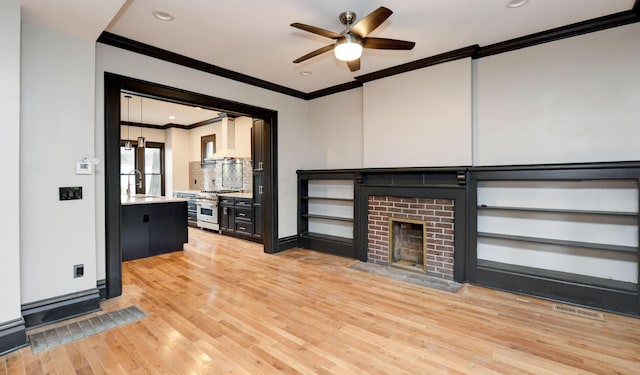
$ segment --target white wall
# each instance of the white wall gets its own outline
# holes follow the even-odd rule
[[[93,175],[75,175],[75,165],[85,157],[94,155],[95,45],[92,41],[82,40],[24,22],[22,28],[20,170],[20,188],[22,197],[20,209],[20,224],[22,303],[28,303],[96,287],[95,218],[95,180]],[[83,200],[58,201],[58,189],[62,186],[82,186]],[[73,279],[74,264],[84,264],[85,277]]]
[[[253,126],[253,119],[249,117],[243,117],[235,118],[235,148],[238,153],[244,158],[251,158],[251,130]]]
[[[0,149],[0,173],[3,177],[5,183],[0,184],[0,196],[4,197],[3,207],[0,216],[0,235],[4,244],[0,248],[0,288],[0,327],[3,323],[21,318],[20,281],[20,209],[19,205],[20,191],[19,177],[20,125],[20,20],[21,14],[19,4],[14,1],[0,0],[0,68],[0,112],[4,118],[0,126],[5,144]]]
[[[189,190],[189,159],[190,139],[189,135],[190,131],[184,129],[172,128],[166,129],[165,158],[165,172],[166,190],[165,192],[167,196],[172,196],[174,190]]]
[[[297,177],[295,171],[302,168],[304,160],[302,156],[306,150],[307,112],[307,105],[306,101],[234,81],[163,61],[102,44],[96,44],[96,75],[95,147],[99,158],[104,158],[104,72],[109,72],[166,85],[191,91],[278,111],[278,180],[279,192],[278,213],[279,238],[297,234],[296,204],[297,190]],[[96,225],[98,229],[97,252],[103,254],[105,250],[104,231],[104,165],[101,163],[97,181],[96,200]],[[104,278],[104,263],[101,262],[99,278]]]
[[[363,90],[363,117],[364,121],[363,140],[363,163],[365,167],[398,167],[455,166],[471,165],[472,161],[471,76],[471,59],[467,58],[432,66],[366,83]]]
[[[308,148],[305,153],[305,169],[361,168],[363,164],[363,108],[362,88],[359,88],[315,99],[309,102],[309,108],[308,121],[309,125],[308,136]]]
[[[478,108],[477,141],[478,165],[615,161],[636,160],[640,158],[640,23],[629,25],[527,48],[478,60],[478,79],[477,96]]]

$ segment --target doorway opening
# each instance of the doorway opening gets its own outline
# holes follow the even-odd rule
[[[260,147],[263,157],[260,166],[259,184],[261,207],[259,218],[263,226],[262,240],[266,254],[277,252],[277,140],[277,111],[227,100],[115,74],[105,73],[105,220],[106,242],[106,299],[122,295],[121,217],[120,212],[121,177],[120,170],[122,105],[121,104],[121,92],[132,92],[145,97],[181,104],[189,105],[227,113],[233,116],[246,116],[258,120],[262,128],[262,137],[255,138],[258,142],[254,147]]]

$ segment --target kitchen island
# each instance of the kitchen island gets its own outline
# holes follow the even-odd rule
[[[137,196],[121,196],[121,240],[122,260],[124,261],[136,259],[182,250],[184,243],[188,242],[187,219],[187,200],[178,198],[135,195]]]

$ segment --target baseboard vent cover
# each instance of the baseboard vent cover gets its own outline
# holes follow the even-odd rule
[[[131,306],[126,308],[99,315],[44,331],[28,335],[28,339],[31,345],[32,353],[38,353],[62,345],[121,326],[128,324],[146,317],[146,314],[136,306]]]
[[[552,310],[560,312],[574,315],[586,318],[597,320],[604,321],[604,317],[602,313],[586,309],[579,308],[574,306],[566,305],[552,304]]]

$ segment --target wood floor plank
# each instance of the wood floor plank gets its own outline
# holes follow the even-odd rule
[[[261,245],[190,228],[190,240],[183,251],[123,263],[123,296],[102,302],[102,313],[136,305],[148,315],[145,319],[37,354],[25,348],[0,357],[0,374],[164,374],[168,373],[221,374],[505,374],[640,374],[640,320],[603,312],[604,322],[552,311],[550,301],[467,285],[457,293],[445,292],[351,269],[354,260],[301,249],[294,249],[274,255],[264,254]]]

